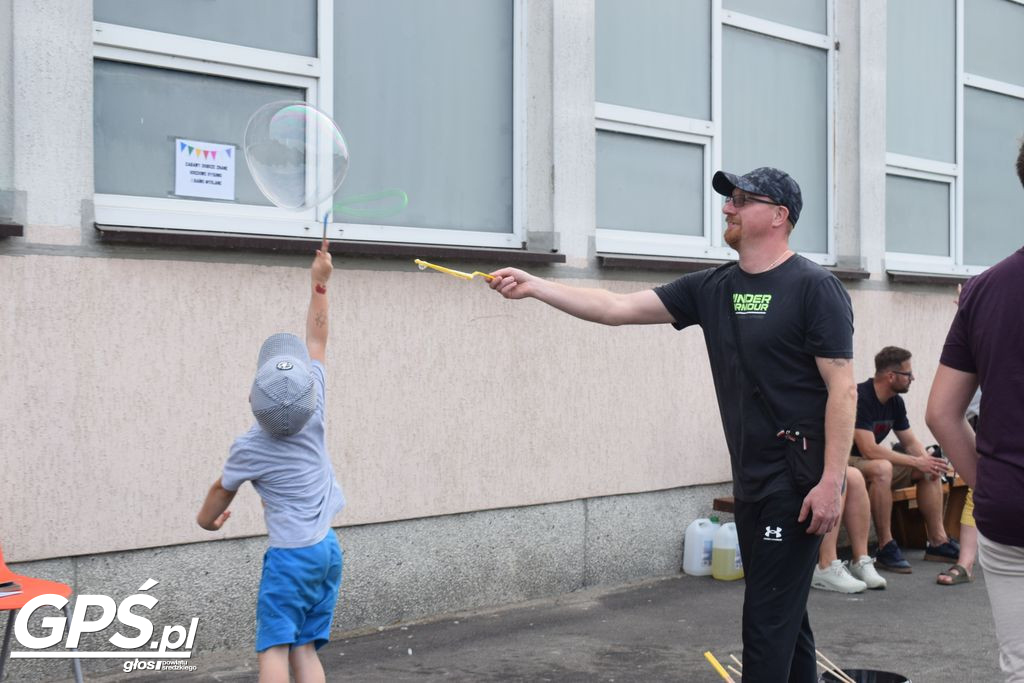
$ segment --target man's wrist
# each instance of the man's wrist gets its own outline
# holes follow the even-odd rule
[[[315,292],[319,294],[326,294],[327,290],[326,283],[314,282],[314,288]]]

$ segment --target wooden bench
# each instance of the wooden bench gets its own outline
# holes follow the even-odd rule
[[[902,548],[924,548],[927,540],[924,523],[917,505],[916,497],[917,493],[916,486],[893,490],[892,530],[893,536]],[[960,518],[965,502],[967,487],[965,482],[958,475],[952,485],[943,485],[945,503],[943,523],[947,534],[959,539],[960,531]],[[735,509],[733,496],[724,496],[713,499],[713,510],[719,512],[734,513]]]

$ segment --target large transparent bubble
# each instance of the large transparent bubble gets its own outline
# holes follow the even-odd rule
[[[279,207],[294,210],[308,209],[330,199],[343,182],[348,166],[348,149],[340,130],[331,118],[310,104],[296,101],[278,101],[263,106],[254,113],[247,123],[244,135],[244,155],[250,171],[258,187],[269,200]]]

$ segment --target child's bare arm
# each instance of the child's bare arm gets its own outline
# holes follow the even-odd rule
[[[219,477],[212,485],[202,506],[197,516],[197,522],[202,528],[212,531],[218,531],[231,514],[227,509],[233,500],[237,492],[225,489],[222,485],[221,479]]]
[[[307,318],[306,342],[310,357],[323,363],[326,356],[325,352],[328,333],[328,310],[327,287],[333,268],[331,256],[328,249],[328,242],[325,238],[320,249],[317,250],[311,269],[311,296]]]

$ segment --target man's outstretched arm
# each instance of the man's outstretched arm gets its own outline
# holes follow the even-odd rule
[[[607,325],[671,323],[673,318],[653,289],[626,294],[621,294],[602,289],[575,287],[533,276],[524,271],[512,268],[503,268],[490,274],[494,276],[488,285],[507,299],[535,298],[557,309],[581,319]]]

